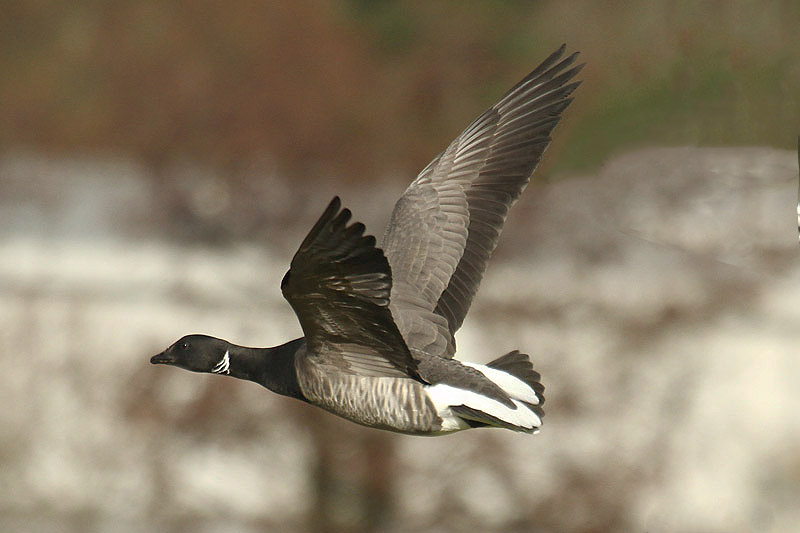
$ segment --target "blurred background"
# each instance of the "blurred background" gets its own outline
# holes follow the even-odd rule
[[[45,532],[562,531],[794,532],[800,520],[800,362],[800,273],[794,217],[798,177],[796,145],[800,122],[800,5],[796,2],[595,2],[323,0],[284,2],[86,1],[11,1],[0,19],[0,501],[0,530]],[[420,169],[469,123],[563,42],[581,53],[583,82],[526,194],[519,201],[458,341],[460,358],[484,363],[516,347],[530,353],[547,387],[547,416],[540,436],[482,429],[434,439],[401,436],[359,427],[246,382],[148,365],[148,358],[186,333],[203,332],[249,346],[273,346],[300,335],[300,329],[278,286],[297,245],[334,193],[378,236],[395,200]]]

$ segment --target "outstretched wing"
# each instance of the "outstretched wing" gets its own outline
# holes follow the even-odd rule
[[[394,276],[391,297],[391,312],[411,351],[451,357],[455,349],[453,335],[461,325],[477,290],[510,208],[524,189],[551,140],[550,133],[559,121],[561,114],[572,100],[570,96],[580,82],[570,82],[583,65],[573,66],[577,53],[562,59],[565,49],[564,45],[514,87],[497,103],[479,117],[420,173],[396,204],[382,243]]]
[[[348,209],[342,209],[339,198],[335,197],[302,243],[292,260],[290,269],[282,280],[281,288],[284,296],[295,311],[305,335],[309,355],[319,364],[333,366],[342,371],[371,376],[405,376],[418,377],[415,364],[402,337],[395,324],[388,307],[392,282],[390,267],[382,251],[375,246],[375,237],[363,235],[365,226],[358,222],[347,225],[352,215]]]

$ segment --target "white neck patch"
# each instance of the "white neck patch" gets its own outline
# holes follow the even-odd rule
[[[230,374],[230,360],[229,351],[226,351],[223,357],[216,365],[211,371],[212,373],[223,374]]]

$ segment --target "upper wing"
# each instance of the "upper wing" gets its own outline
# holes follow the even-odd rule
[[[374,376],[405,376],[418,377],[415,364],[388,308],[392,282],[390,267],[381,250],[375,247],[375,237],[363,235],[364,225],[357,222],[347,226],[351,213],[347,208],[340,211],[341,201],[335,197],[302,243],[292,260],[291,265],[281,284],[282,293],[295,311],[305,335],[311,357],[316,357],[319,364],[334,366],[341,371]]]
[[[573,66],[577,53],[562,59],[565,49],[564,45],[514,87],[497,103],[479,117],[420,173],[396,204],[384,236],[383,247],[392,269],[391,312],[410,349],[430,354],[451,356],[455,349],[453,335],[461,325],[477,290],[510,208],[522,192],[551,140],[550,135],[580,82],[569,82],[584,65]]]

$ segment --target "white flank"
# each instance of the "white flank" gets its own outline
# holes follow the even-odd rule
[[[484,376],[506,392],[512,399],[520,400],[535,405],[539,405],[540,401],[534,389],[520,379],[506,372],[483,365],[469,362],[462,362],[463,365],[471,367],[481,372]]]
[[[474,392],[443,384],[438,384],[431,386],[427,386],[426,391],[437,410],[438,414],[443,420],[442,431],[455,431],[469,426],[451,411],[450,407],[464,405],[492,416],[518,427],[528,430],[541,426],[541,419],[532,411],[514,399],[515,408],[511,408],[498,401]]]
[[[230,362],[229,351],[226,351],[223,357],[212,370],[213,373],[224,374],[230,374]]]

